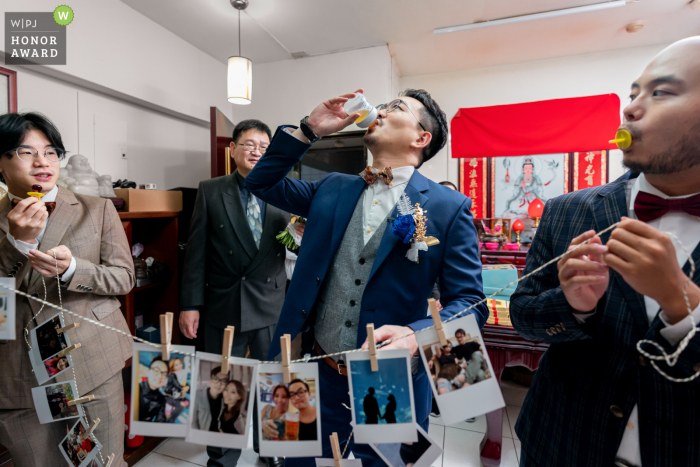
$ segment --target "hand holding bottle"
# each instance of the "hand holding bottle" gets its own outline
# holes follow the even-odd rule
[[[354,98],[356,94],[363,92],[363,89],[358,89],[357,91],[326,100],[315,108],[309,116],[308,124],[317,136],[322,137],[340,131],[355,122],[360,116],[360,112],[348,115],[344,108],[344,104],[350,99]]]

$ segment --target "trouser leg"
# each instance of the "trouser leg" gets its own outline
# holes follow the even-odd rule
[[[97,458],[102,460],[105,465],[109,455],[116,454],[112,466],[123,467],[127,465],[123,460],[124,450],[125,419],[124,414],[124,396],[122,376],[121,370],[90,393],[95,396],[94,401],[82,405],[90,424],[97,418],[101,420],[94,433],[98,441],[102,444],[102,448]],[[87,395],[80,392],[81,396]]]
[[[35,409],[17,409],[15,410],[0,410],[0,444],[4,445],[8,450],[15,467],[64,467],[67,463],[59,451],[58,446],[67,433],[67,427],[72,425],[79,419],[72,419],[40,425]]]

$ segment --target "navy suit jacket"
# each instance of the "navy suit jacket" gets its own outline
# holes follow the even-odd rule
[[[576,320],[559,284],[556,263],[520,283],[511,298],[511,319],[516,330],[527,339],[551,343],[540,364],[519,416],[516,431],[522,443],[522,452],[534,466],[566,466],[607,467],[612,466],[632,408],[638,403],[640,441],[643,466],[699,466],[700,460],[700,378],[688,383],[675,383],[663,378],[635,348],[640,339],[650,339],[664,346],[669,354],[676,350],[658,333],[664,326],[658,316],[649,324],[643,298],[611,268],[609,285],[593,316],[582,325]],[[599,232],[627,215],[626,182],[639,174],[629,172],[615,181],[603,186],[577,191],[546,202],[541,223],[528,254],[524,275],[566,251],[572,239],[591,228]],[[658,363],[662,370],[674,377],[686,377],[696,372],[692,368],[700,362],[700,333],[694,337],[674,368]],[[692,253],[695,263],[700,265],[700,246]],[[700,267],[692,280],[700,284]],[[646,346],[647,353],[658,354],[651,346]],[[608,231],[602,238],[605,244],[611,235]],[[690,272],[687,262],[684,271]]]
[[[477,237],[470,210],[471,200],[460,193],[434,183],[415,171],[405,190],[413,204],[418,203],[428,211],[427,234],[437,238],[441,243],[419,253],[419,265],[405,258],[409,245],[401,242],[388,225],[382,238],[362,299],[357,342],[358,347],[366,340],[366,324],[373,322],[376,328],[385,325],[409,326],[415,330],[431,326],[433,320],[427,317],[427,301],[439,276],[443,320],[484,299]],[[361,176],[332,173],[315,183],[287,178],[287,174],[301,159],[310,146],[279,129],[266,153],[247,177],[247,186],[260,199],[287,212],[308,218],[294,273],[271,346],[270,359],[280,353],[279,336],[290,333],[292,338],[313,326],[315,319],[315,303],[319,291],[338,249],[353,212],[366,184]],[[485,303],[469,311],[475,315],[480,326],[484,326],[488,313]]]

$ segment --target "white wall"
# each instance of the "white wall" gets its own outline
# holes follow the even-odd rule
[[[63,78],[85,87],[139,102],[205,121],[209,121],[209,106],[216,106],[229,116],[232,108],[226,99],[226,64],[218,61],[118,0],[73,0],[69,3],[75,14],[75,20],[67,27],[67,64],[43,67],[39,71],[58,74]],[[60,4],[53,0],[2,0],[2,12],[51,12]],[[4,21],[0,21],[0,36],[4,36]]]
[[[496,67],[440,74],[402,77],[401,88],[423,88],[429,91],[451,120],[460,108],[500,105],[554,99],[614,93],[620,97],[622,108],[627,104],[630,84],[639,76],[646,65],[665,46],[654,46],[601,53],[581,55],[548,60]],[[458,184],[458,159],[451,159],[449,141],[445,148],[420,169],[421,173],[435,181],[448,180]],[[613,180],[623,173],[621,151],[611,151],[609,180]]]
[[[87,156],[94,168],[105,165],[104,157],[121,157],[117,154],[95,153],[95,115],[108,117],[118,123],[126,123],[127,172],[129,180],[133,180],[140,184],[147,183],[156,183],[159,189],[167,189],[181,186],[197,187],[199,181],[210,178],[210,150],[209,129],[201,126],[148,109],[31,71],[26,67],[17,67],[18,95],[18,106],[20,111],[40,111],[54,121],[62,135],[66,149],[72,154],[80,153]]]
[[[272,129],[281,124],[297,124],[319,104],[330,97],[364,88],[366,97],[373,106],[389,101],[392,94],[392,60],[386,45],[294,60],[289,60],[253,65],[253,79],[252,102],[249,106],[233,106],[234,123],[247,118],[255,118],[266,122]],[[353,124],[347,130],[359,130]]]

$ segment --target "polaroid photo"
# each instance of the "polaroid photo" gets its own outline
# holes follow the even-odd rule
[[[375,443],[388,443],[417,442],[415,411],[413,398],[412,375],[410,364],[410,354],[407,348],[377,351],[378,371],[372,372],[369,352],[357,352],[346,354],[353,423],[355,427],[354,436],[355,442],[364,444]]]
[[[440,344],[435,328],[416,334],[419,348],[442,418],[446,426],[496,410],[506,406],[475,317],[471,315],[443,324],[443,326],[448,345],[443,348]]]
[[[190,421],[186,437],[187,442],[204,445],[235,449],[246,449],[247,447],[254,414],[254,402],[258,360],[230,357],[228,374],[221,373],[222,354],[197,352],[193,375],[193,398],[190,411]]]
[[[71,343],[67,333],[58,333],[57,330],[65,325],[64,321],[60,314],[56,314],[43,323],[29,331],[30,340],[32,348],[29,352],[30,359],[34,372],[39,384],[43,384],[52,379],[56,376],[73,367],[73,363],[70,354],[60,357],[56,354],[71,346]]]
[[[183,354],[196,352],[194,346],[171,345],[169,362],[163,361],[161,349],[146,344],[134,343],[132,366],[132,402],[130,434],[137,435],[167,437],[186,437],[190,416],[192,376],[194,358]]]
[[[15,292],[6,287],[15,287],[15,278],[11,277],[0,278],[0,340],[16,340],[15,323]]]
[[[32,395],[39,420],[41,424],[50,423],[56,421],[80,417],[84,415],[82,404],[77,404],[69,407],[68,402],[75,400],[77,392],[75,381],[74,380],[32,388]]]
[[[436,459],[442,455],[443,451],[441,447],[431,439],[425,431],[418,425],[416,425],[418,438],[418,441],[414,443],[400,443],[370,444],[371,447],[389,467],[430,467]]]
[[[309,457],[322,456],[321,423],[321,412],[317,363],[297,363],[289,365],[291,380],[289,384],[284,383],[282,364],[259,364],[258,369],[257,385],[258,389],[258,431],[260,443],[260,456],[265,457]]]
[[[316,467],[335,467],[335,460],[331,458],[316,458]],[[361,459],[347,459],[343,458],[341,461],[341,467],[362,467],[362,463]]]
[[[96,439],[87,435],[89,429],[82,420],[78,420],[73,426],[70,431],[59,445],[59,449],[68,464],[74,467],[93,467],[98,453],[102,446]]]

